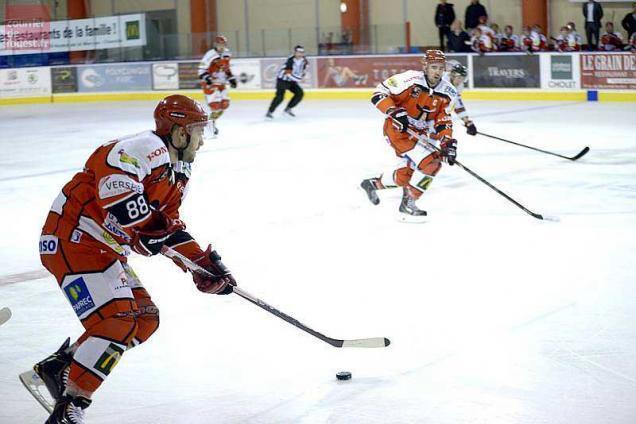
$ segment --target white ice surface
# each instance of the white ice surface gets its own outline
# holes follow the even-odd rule
[[[636,420],[636,103],[469,102],[468,107],[480,131],[572,155],[588,144],[592,152],[574,163],[480,137],[470,137],[458,129],[460,160],[535,212],[560,216],[560,223],[543,222],[530,217],[461,170],[445,166],[419,204],[430,214],[425,224],[402,224],[395,220],[400,191],[382,193],[382,203],[374,208],[358,188],[360,179],[375,175],[393,162],[381,135],[382,117],[367,101],[302,102],[296,121],[279,116],[272,122],[262,120],[267,102],[235,102],[220,122],[220,138],[204,147],[196,163],[183,215],[189,229],[202,243],[213,242],[244,288],[320,331],[337,338],[390,337],[391,347],[376,350],[334,349],[235,296],[211,296],[198,293],[188,277],[162,257],[130,259],[161,311],[161,327],[148,343],[126,353],[87,410],[88,423],[468,423],[631,424]],[[154,102],[0,107],[0,221],[2,225],[0,255],[0,306],[10,306],[14,317],[0,328],[0,423],[40,423],[46,414],[21,386],[16,375],[56,349],[67,336],[78,337],[83,329],[51,276],[9,284],[8,275],[39,276],[37,244],[43,220],[55,195],[96,146],[115,137],[151,128]],[[334,375],[344,369],[354,373],[351,382],[337,382]]]

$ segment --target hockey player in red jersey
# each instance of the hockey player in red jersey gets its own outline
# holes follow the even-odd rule
[[[226,84],[229,84],[231,88],[237,88],[237,81],[230,68],[230,62],[231,54],[227,47],[227,38],[222,35],[218,35],[215,39],[214,48],[208,51],[203,57],[199,65],[198,72],[201,86],[205,94],[207,103],[211,110],[210,118],[212,122],[214,134],[219,133],[216,125],[216,121],[224,112],[229,106],[230,100],[227,91]]]
[[[452,135],[452,121],[448,113],[457,97],[457,92],[450,82],[442,78],[445,71],[445,54],[438,50],[427,50],[424,61],[424,71],[409,71],[394,75],[378,85],[371,101],[385,116],[384,134],[387,141],[394,150],[399,162],[396,168],[377,177],[363,180],[361,184],[371,202],[377,205],[379,201],[377,190],[399,186],[403,187],[403,196],[399,209],[402,219],[407,220],[413,217],[425,217],[427,213],[417,207],[416,202],[428,187],[444,162],[453,165],[457,154],[457,142]],[[419,143],[417,139],[406,133],[409,128],[430,139],[441,151],[433,150]]]
[[[206,293],[231,294],[235,280],[210,245],[205,251],[185,229],[185,225],[179,218],[179,208],[186,194],[191,167],[209,125],[208,114],[199,103],[183,95],[171,95],[162,100],[154,111],[156,129],[110,141],[95,150],[84,166],[64,187],[53,203],[45,222],[40,240],[40,254],[43,265],[56,279],[62,291],[86,330],[71,346],[68,339],[58,351],[35,365],[34,370],[42,379],[57,403],[46,424],[83,423],[84,410],[91,404],[91,397],[111,372],[126,351],[146,341],[157,330],[159,323],[158,309],[138,277],[127,263],[127,257],[132,250],[144,256],[157,255],[164,245],[171,247],[213,273],[215,278],[194,275],[194,281],[198,289]]]

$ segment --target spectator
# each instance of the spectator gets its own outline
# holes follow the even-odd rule
[[[493,42],[496,50],[500,50],[500,43],[503,36],[500,31],[498,24],[494,23],[490,26],[494,34]]]
[[[560,52],[562,52],[566,51],[567,45],[567,38],[569,34],[567,26],[563,26],[560,28],[560,32],[557,37],[553,39],[555,43],[554,49]]]
[[[496,50],[495,45],[496,36],[496,32],[488,25],[488,18],[485,16],[481,16],[479,19],[479,23],[478,28],[481,32],[481,36],[485,36],[490,38],[490,45],[492,45],[492,50]]]
[[[600,45],[600,49],[606,51],[623,50],[623,44],[622,35],[619,33],[614,31],[614,27],[613,22],[606,22],[605,27],[605,33],[601,37]]]
[[[453,4],[447,3],[447,0],[440,0],[440,2],[437,6],[435,14],[435,25],[438,27],[440,43],[440,49],[445,52],[444,41],[444,37],[448,38],[450,30],[450,27],[455,20],[455,13],[453,8]]]
[[[538,25],[533,25],[530,33],[530,37],[532,42],[531,47],[532,52],[540,52],[547,51],[547,39],[542,32],[542,28]]]
[[[522,33],[520,38],[520,42],[521,50],[527,52],[532,52],[532,45],[531,30],[529,26],[524,26],[522,30]]]
[[[588,2],[582,5],[582,12],[585,19],[585,27],[588,45],[588,50],[595,50],[598,48],[600,28],[601,26],[601,20],[603,17],[603,10],[601,5],[594,0],[588,0]]]
[[[492,52],[494,49],[494,47],[491,36],[487,34],[484,34],[479,27],[472,29],[472,33],[471,42],[472,50],[481,54]]]
[[[513,33],[513,28],[511,25],[507,25],[504,29],[504,33],[501,37],[499,41],[499,45],[500,51],[506,51],[510,52],[515,51],[520,51],[520,41],[519,36]]]
[[[636,1],[632,5],[633,11],[627,14],[622,21],[623,28],[627,31],[628,35],[628,41],[636,31]]]
[[[576,50],[579,51],[581,50],[582,41],[582,37],[580,35],[576,30],[576,26],[574,22],[568,22],[567,26],[569,30],[571,43],[573,38],[574,42],[574,43],[577,47]]]
[[[448,35],[448,48],[449,52],[454,52],[458,53],[465,52],[470,52],[471,50],[469,46],[470,44],[470,36],[463,30],[461,21],[455,20],[451,26],[451,30]]]
[[[560,31],[560,35],[555,38],[555,46],[557,51],[563,52],[567,52],[576,51],[580,50],[580,43],[578,39],[578,35],[568,25],[562,27]]]
[[[479,23],[479,18],[483,16],[488,17],[487,11],[483,5],[479,3],[479,0],[471,0],[471,5],[467,6],[465,14],[465,19],[466,29],[472,29],[477,27]]]

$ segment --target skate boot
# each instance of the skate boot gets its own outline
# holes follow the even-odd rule
[[[56,403],[53,411],[45,423],[46,424],[84,424],[84,410],[91,404],[91,400],[80,396],[74,397],[67,395],[63,395]]]
[[[379,189],[381,184],[378,178],[369,178],[371,179],[366,179],[361,182],[360,186],[365,192],[370,202],[374,205],[377,205],[381,202],[377,194],[376,190]]]
[[[70,342],[70,338],[67,338],[60,348],[54,353],[48,357],[34,365],[33,369],[38,376],[42,379],[51,395],[55,401],[60,399],[66,387],[72,359],[72,354],[67,352]]]
[[[218,135],[219,131],[216,125],[215,120],[213,120],[211,121],[212,125],[213,135],[215,137]]]
[[[284,110],[284,114],[285,113],[288,115],[292,117],[296,117],[296,116],[289,107]]]
[[[402,214],[403,220],[409,221],[410,220],[416,220],[427,216],[427,212],[418,208],[416,204],[416,200],[411,194],[408,188],[404,187],[403,195],[401,203],[398,211]],[[413,218],[415,219],[408,219]]]
[[[273,120],[274,118],[271,112],[268,111],[265,116],[266,119]]]

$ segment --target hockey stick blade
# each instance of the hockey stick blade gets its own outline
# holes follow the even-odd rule
[[[345,347],[374,348],[387,347],[390,343],[390,339],[381,337],[377,338],[355,339],[349,340],[335,339],[327,336],[303,324],[299,321],[240,288],[235,286],[233,289],[233,293],[305,332],[335,347],[341,348]],[[205,274],[209,276],[214,276],[213,274],[191,261],[191,260],[168,246],[164,246],[161,251],[162,254],[184,265],[190,272],[195,273]]]
[[[3,307],[5,308],[0,309],[0,325],[2,325],[8,321],[11,317],[12,315],[11,310],[7,307]]]
[[[590,149],[587,145],[583,150],[573,157],[567,159],[574,161],[575,161],[579,159],[585,155],[590,151]]]
[[[369,338],[365,339],[345,340],[338,340],[343,343],[341,347],[346,347],[369,348],[379,348],[386,347],[390,345],[390,340],[387,338]]]
[[[547,215],[543,215],[542,218],[543,220],[547,221],[556,222],[560,222],[560,218],[556,216]]]

